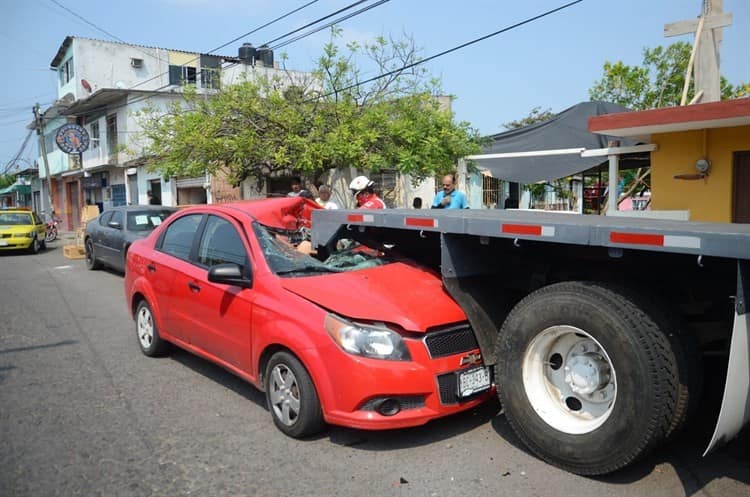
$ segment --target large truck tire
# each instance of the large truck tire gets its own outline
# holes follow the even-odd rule
[[[616,288],[597,283],[565,282],[548,286],[533,292],[516,305],[505,320],[497,339],[495,376],[499,397],[508,421],[523,443],[540,458],[567,471],[584,475],[606,474],[624,467],[660,444],[674,428],[680,391],[678,363],[667,336],[654,319]]]
[[[652,318],[659,328],[666,336],[675,357],[678,370],[678,397],[671,425],[667,434],[668,438],[672,438],[684,428],[695,413],[699,405],[703,388],[703,365],[700,350],[695,338],[692,334],[684,317],[676,310],[676,306],[667,299],[651,291],[634,291],[626,289],[619,289],[642,310]]]

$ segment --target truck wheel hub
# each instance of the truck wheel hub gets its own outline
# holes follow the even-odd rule
[[[573,392],[584,395],[591,394],[603,387],[609,382],[610,371],[607,362],[598,354],[592,352],[572,356],[565,367],[565,380]]]

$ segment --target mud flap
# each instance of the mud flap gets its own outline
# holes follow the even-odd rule
[[[712,439],[704,452],[704,456],[716,448],[722,446],[738,434],[743,427],[750,419],[750,337],[748,336],[750,332],[748,306],[748,299],[750,288],[750,262],[744,261],[738,261],[738,278],[733,331],[731,340],[729,362],[723,398],[721,408]]]

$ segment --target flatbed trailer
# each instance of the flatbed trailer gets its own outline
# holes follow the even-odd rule
[[[750,293],[750,224],[708,223],[511,210],[322,210],[312,213],[312,243],[322,252],[339,238],[346,237],[382,246],[440,270],[445,288],[464,309],[472,325],[485,365],[493,366],[495,384],[508,421],[524,444],[541,459],[574,473],[590,475],[604,474],[623,468],[674,436],[692,417],[703,390],[702,356],[708,353],[728,356],[723,400],[714,432],[705,453],[735,437],[750,419],[750,347],[747,304]]]

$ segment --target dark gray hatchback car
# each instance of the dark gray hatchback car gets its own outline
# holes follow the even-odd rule
[[[173,207],[142,205],[114,207],[103,212],[96,218],[87,223],[84,238],[86,267],[91,270],[107,266],[124,273],[127,250],[132,242],[147,235],[171,214],[178,210]]]

